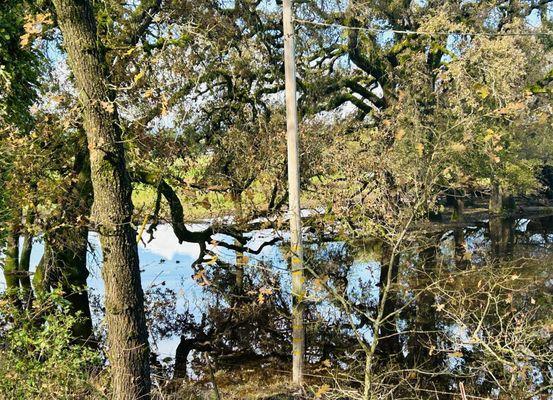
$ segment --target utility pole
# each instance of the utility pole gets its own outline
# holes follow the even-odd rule
[[[289,202],[291,245],[292,299],[292,335],[293,383],[299,386],[303,385],[303,377],[305,350],[304,310],[304,293],[303,250],[301,232],[300,183],[299,158],[298,125],[296,89],[296,77],[294,33],[292,0],[283,0],[283,23],[285,70],[285,82],[287,129],[288,175],[289,193]]]

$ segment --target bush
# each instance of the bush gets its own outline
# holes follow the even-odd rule
[[[100,370],[103,364],[103,359],[100,352],[85,344],[75,342],[71,334],[71,328],[79,321],[80,315],[70,315],[68,304],[58,291],[40,301],[36,301],[31,309],[25,310],[14,306],[7,300],[0,298],[0,399],[25,400],[42,398],[69,399],[99,399],[104,397],[94,389],[92,382],[95,372]]]

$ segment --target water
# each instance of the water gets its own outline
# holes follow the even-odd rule
[[[199,257],[200,249],[198,244],[190,243],[179,243],[169,223],[158,226],[152,239],[145,234],[139,246],[140,264],[143,288],[146,294],[160,287],[176,293],[176,311],[181,313],[186,309],[198,317],[205,306],[205,299],[204,292],[194,277],[195,272],[191,267],[193,262]],[[102,255],[98,234],[93,232],[89,236],[89,252],[87,256],[87,262],[90,273],[87,281],[91,296],[97,295],[101,298],[104,292],[104,286],[100,273]],[[249,255],[249,263],[253,265],[259,262],[269,262],[274,265],[279,264],[284,268],[286,263],[278,246],[268,246],[257,255]],[[153,344],[154,351],[162,357],[173,357],[179,338],[178,336],[165,338]],[[255,249],[266,240],[270,240],[277,233],[268,230],[251,232],[248,246]],[[31,254],[30,269],[34,273],[44,251],[43,241],[35,240]],[[213,250],[220,258],[228,262],[235,262],[236,257],[233,251],[209,244],[207,248]],[[194,230],[201,230],[206,228],[208,224],[190,224],[187,229]],[[223,235],[215,235],[214,240],[232,243],[232,239]],[[101,323],[101,313],[98,309],[94,312],[96,326]],[[0,273],[0,291],[5,290],[5,282],[4,275]]]
[[[224,316],[214,315],[212,310],[221,309],[225,313],[233,313],[233,299],[229,285],[235,275],[236,253],[211,243],[208,247],[225,267],[204,263],[206,280],[212,284],[203,285],[192,265],[200,253],[199,245],[188,243],[179,244],[169,224],[158,226],[153,240],[140,243],[139,252],[143,286],[150,303],[150,314],[157,325],[152,327],[152,348],[164,364],[171,365],[183,333],[178,330],[206,329],[217,325]],[[402,254],[398,263],[397,285],[407,287],[401,292],[405,299],[417,292],[415,286],[426,279],[418,268],[422,259],[431,260],[436,269],[456,270],[483,265],[495,258],[515,260],[524,258],[548,261],[553,245],[553,216],[482,221],[465,226],[436,225],[431,232],[424,235],[426,244],[416,244]],[[363,325],[363,313],[373,312],[379,300],[379,287],[383,249],[379,241],[367,240],[356,243],[333,242],[319,243],[308,241],[306,255],[309,265],[338,292],[361,310],[353,316],[353,323]],[[284,314],[290,306],[290,280],[286,260],[286,246],[280,243],[266,247],[257,255],[249,254],[245,271],[251,298],[261,303],[271,297],[271,310]],[[345,321],[344,311],[330,296],[322,294],[316,278],[307,285],[313,297],[308,315],[308,335],[313,343],[325,342],[325,331],[330,326],[346,348],[341,354],[347,353],[347,346],[354,346],[355,342],[348,328],[336,328]],[[436,314],[436,306],[441,300],[434,297],[424,297],[398,315],[397,324],[399,331],[413,323],[426,324],[421,315]],[[91,274],[88,280],[91,296],[101,297],[104,289],[100,274],[101,253],[97,235],[93,233],[89,236],[90,248],[88,263]],[[471,349],[467,328],[449,321],[446,325],[435,319],[429,322],[459,345],[459,349]],[[249,233],[248,247],[256,249],[265,241],[279,235],[286,241],[287,233],[264,230]],[[289,326],[283,322],[276,325],[278,332],[267,334],[276,342],[268,345],[277,347],[282,342],[284,353]],[[31,265],[33,271],[43,253],[43,244],[38,240],[33,247]],[[400,350],[406,358],[409,354],[409,336],[401,334]],[[446,360],[452,370],[463,363],[460,357],[451,356]],[[368,325],[359,330],[367,342],[372,339],[373,333]],[[326,356],[319,351],[308,357],[313,362],[321,361]],[[219,242],[233,243],[233,238],[218,234],[214,239]],[[264,344],[256,340],[252,345],[255,351],[264,352]],[[279,292],[262,295],[261,287],[271,288]],[[101,312],[95,312],[95,326],[101,325]],[[196,224],[188,227],[192,230],[204,229],[206,225]],[[262,335],[263,327],[250,327],[246,329],[261,329],[256,335]],[[4,287],[3,276],[0,276],[0,288]],[[241,338],[230,339],[241,344]],[[202,325],[203,320],[212,321]]]

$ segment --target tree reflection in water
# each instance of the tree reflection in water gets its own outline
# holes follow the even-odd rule
[[[415,398],[454,398],[462,381],[467,394],[484,397],[501,395],[507,398],[524,398],[534,393],[548,393],[547,385],[552,379],[551,317],[546,314],[551,305],[552,283],[550,238],[553,233],[553,217],[530,219],[496,218],[466,226],[455,225],[452,229],[435,229],[409,234],[397,258],[392,256],[389,246],[369,239],[352,242],[311,242],[306,251],[306,259],[312,273],[308,285],[307,330],[307,363],[311,380],[341,382],[345,397],[362,387],[365,365],[364,346],[370,346],[374,339],[374,320],[379,310],[386,276],[392,259],[391,284],[383,312],[385,322],[380,326],[375,362],[371,368],[372,390],[376,395]],[[219,259],[202,271],[202,289],[209,306],[204,314],[171,311],[161,318],[159,312],[151,323],[166,326],[154,337],[181,336],[174,362],[160,372],[182,379],[199,379],[206,374],[202,354],[208,351],[216,369],[226,371],[225,379],[238,382],[249,379],[254,372],[261,380],[285,372],[290,361],[290,283],[287,268],[280,257],[266,260],[248,259],[240,271],[242,288],[236,289],[236,267],[232,261]],[[150,293],[149,299],[167,298],[169,290]],[[283,256],[289,250],[282,244],[278,249]]]

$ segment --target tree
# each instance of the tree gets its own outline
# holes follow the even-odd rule
[[[460,141],[458,134],[464,128],[466,134],[479,119],[481,132],[501,128],[493,146],[482,141],[466,146],[467,155],[462,152],[463,139],[456,148],[458,153],[448,171],[453,177],[458,171],[464,182],[450,178],[444,183],[454,190],[482,190],[489,193],[510,192],[516,185],[518,194],[536,187],[536,154],[523,150],[532,147],[527,140],[547,135],[532,116],[543,115],[543,121],[548,120],[544,107],[547,100],[547,89],[540,89],[538,82],[546,83],[550,66],[533,58],[538,54],[543,54],[542,42],[548,37],[507,36],[512,33],[547,30],[549,1],[491,2],[391,2],[325,1],[304,5],[303,16],[316,24],[303,23],[306,37],[316,41],[317,45],[310,64],[304,66],[304,101],[321,109],[334,109],[347,103],[354,104],[361,127],[372,127],[381,133],[372,138],[387,143],[386,149],[396,146],[398,141],[410,141],[415,155],[418,150],[426,157],[430,149],[448,142],[452,145]],[[533,29],[526,20],[531,14],[542,16],[541,28]],[[504,60],[502,52],[511,60],[503,64],[504,71],[493,60]],[[471,104],[481,108],[470,120]],[[494,86],[497,74],[501,74],[502,86]],[[478,162],[469,162],[468,154],[478,158]],[[507,93],[507,82],[515,86]],[[506,50],[514,47],[516,51],[507,55]],[[319,67],[313,72],[312,64]]]
[[[136,240],[136,233],[131,225],[132,211],[130,180],[126,169],[121,131],[113,92],[110,88],[107,68],[101,44],[97,38],[96,22],[91,4],[86,0],[54,0],[58,24],[63,36],[69,64],[73,72],[83,107],[83,119],[88,141],[94,197],[94,212],[96,225],[101,237],[103,256],[102,274],[106,290],[105,297],[109,352],[112,375],[113,395],[115,399],[127,399],[148,398],[150,389],[149,349],[144,310],[144,301],[140,278],[139,262]]]
[[[26,264],[19,257],[19,237],[21,232],[22,206],[21,198],[25,196],[18,192],[19,181],[24,180],[14,175],[13,162],[18,157],[5,146],[12,138],[20,138],[26,134],[32,125],[33,119],[29,111],[30,106],[36,99],[38,94],[37,89],[41,66],[41,53],[35,49],[21,48],[20,43],[20,36],[25,33],[25,12],[29,7],[25,2],[17,0],[4,2],[0,7],[0,144],[2,148],[0,155],[0,176],[4,184],[0,190],[0,243],[6,246],[4,265],[4,274],[9,294],[17,301],[21,291],[30,293],[30,285],[28,270],[20,268]]]

